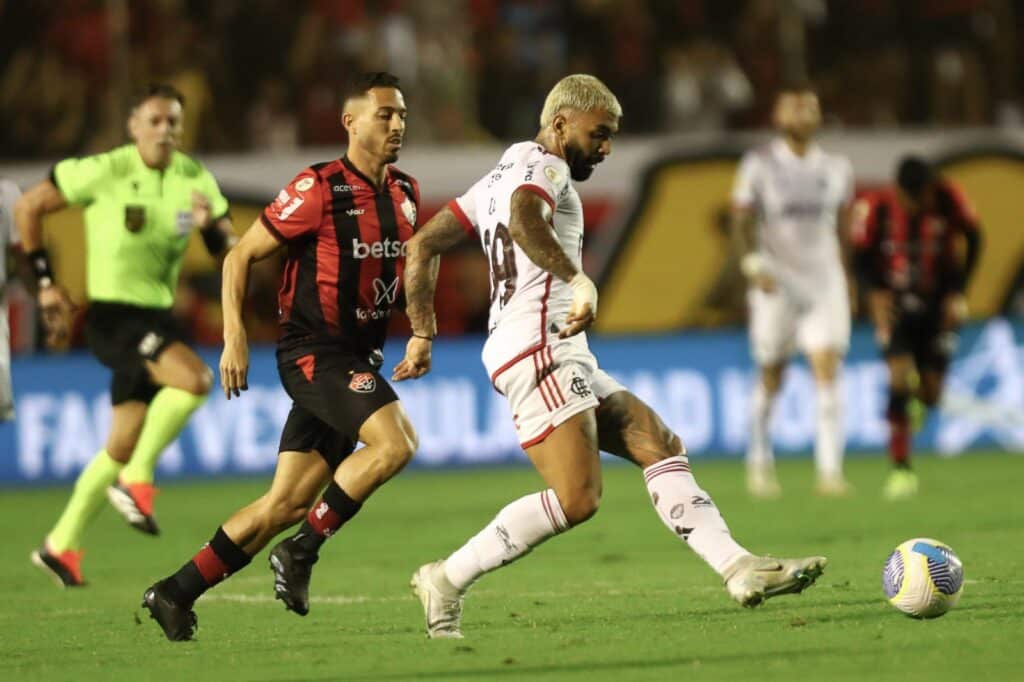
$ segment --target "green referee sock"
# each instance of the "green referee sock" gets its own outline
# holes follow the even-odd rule
[[[105,449],[100,451],[81,473],[76,481],[72,494],[59,520],[47,537],[48,549],[58,554],[68,550],[79,551],[84,530],[102,506],[106,496],[105,489],[115,481],[123,465],[112,459]]]
[[[164,387],[156,395],[148,407],[143,428],[130,460],[121,473],[120,479],[124,484],[139,483],[152,483],[157,462],[164,449],[178,436],[192,413],[206,401],[207,395],[197,395],[181,389],[170,387]]]

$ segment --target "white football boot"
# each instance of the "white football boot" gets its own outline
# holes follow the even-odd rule
[[[461,620],[464,592],[459,590],[451,584],[444,571],[444,560],[439,560],[421,566],[412,576],[410,583],[414,593],[419,598],[424,610],[428,638],[439,638],[462,639]]]
[[[744,607],[756,607],[769,598],[784,594],[799,593],[814,584],[815,580],[822,574],[827,563],[827,559],[821,556],[791,559],[784,559],[747,555],[734,562],[725,574],[725,584],[730,596]]]

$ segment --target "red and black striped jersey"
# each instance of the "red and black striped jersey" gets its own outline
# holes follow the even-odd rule
[[[933,210],[909,214],[901,203],[895,188],[888,188],[866,195],[854,204],[852,219],[852,239],[857,252],[858,271],[872,286],[916,294],[924,298],[931,299],[952,291],[962,291],[976,254],[979,227],[975,212],[959,187],[946,179],[938,184]]]
[[[327,342],[358,353],[368,353],[383,347],[391,311],[401,292],[406,242],[416,230],[419,201],[418,183],[410,176],[388,165],[383,185],[378,189],[345,157],[330,162],[316,164],[298,174],[261,213],[262,223],[288,250],[279,297],[280,347],[287,347],[304,342]]]

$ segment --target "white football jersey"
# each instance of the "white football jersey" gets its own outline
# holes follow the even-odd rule
[[[519,187],[535,192],[551,206],[553,231],[564,252],[577,268],[581,268],[584,221],[581,200],[571,181],[569,167],[564,160],[547,152],[541,145],[531,141],[514,144],[505,151],[495,168],[473,185],[465,194],[450,202],[449,206],[466,229],[479,239],[489,262],[491,277],[491,305],[489,315],[489,336],[481,355],[489,375],[493,377],[503,367],[553,341],[563,327],[572,302],[572,293],[568,284],[534,264],[513,240],[508,231],[512,195]],[[586,347],[585,334],[573,336],[574,342]]]
[[[7,180],[0,180],[0,289],[6,284],[6,254],[8,247],[19,242],[19,238],[14,219],[14,204],[21,194],[16,184]]]
[[[837,231],[837,213],[852,201],[854,190],[853,169],[847,158],[825,152],[813,144],[802,157],[793,153],[786,142],[780,138],[745,154],[740,165],[732,195],[734,204],[754,209],[758,223],[758,250],[769,261],[772,272],[783,287],[801,293],[813,293],[823,282],[843,274]]]

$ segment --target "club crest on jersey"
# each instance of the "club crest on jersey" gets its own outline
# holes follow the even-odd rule
[[[374,391],[376,386],[374,375],[368,372],[354,373],[349,385],[350,390],[359,393],[370,393]]]
[[[145,222],[145,207],[138,205],[125,205],[125,227],[131,232],[137,232],[141,230]]]
[[[416,227],[417,211],[415,204],[407,197],[401,205],[401,209],[408,222],[413,226]]]
[[[305,192],[312,188],[314,184],[314,179],[310,177],[306,177],[299,180],[295,183],[295,189],[300,192]]]
[[[563,181],[563,177],[561,172],[553,166],[546,166],[544,169],[544,174],[551,183],[556,186],[560,185]]]

